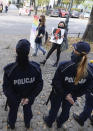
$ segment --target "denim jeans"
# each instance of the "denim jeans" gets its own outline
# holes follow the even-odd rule
[[[36,43],[35,55],[37,55],[38,49],[42,51],[43,55],[44,53],[45,55],[46,51],[42,46],[40,43],[38,43],[40,44]]]

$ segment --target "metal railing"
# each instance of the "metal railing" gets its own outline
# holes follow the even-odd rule
[[[78,33],[68,32],[68,36],[70,37],[74,37],[81,38],[83,35],[83,33],[77,32]],[[49,32],[48,36],[51,37],[51,34]]]
[[[72,33],[68,32],[68,36],[70,37],[74,37],[81,38],[83,35],[83,33],[78,32],[80,33]]]

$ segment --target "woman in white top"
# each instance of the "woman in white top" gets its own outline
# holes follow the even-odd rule
[[[64,21],[61,21],[60,23],[59,21],[58,28],[53,30],[52,36],[50,40],[53,44],[46,57],[45,60],[44,60],[41,62],[39,63],[45,65],[45,64],[47,60],[54,51],[55,50],[57,50],[57,59],[54,65],[52,66],[56,67],[58,64],[60,56],[61,50],[61,45],[63,41],[65,29],[65,25]]]

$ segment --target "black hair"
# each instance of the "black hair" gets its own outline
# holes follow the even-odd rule
[[[64,25],[64,29],[66,26],[64,21],[60,21],[58,25],[61,23],[65,24]]]
[[[21,69],[26,69],[29,63],[29,59],[28,55],[22,54],[18,54],[16,57],[16,61]]]

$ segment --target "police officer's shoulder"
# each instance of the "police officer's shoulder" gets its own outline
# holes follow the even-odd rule
[[[93,70],[93,63],[88,63],[88,64]]]
[[[31,61],[30,64],[32,66],[39,72],[41,72],[40,65],[40,64],[34,61]]]
[[[17,63],[15,61],[14,63],[10,63],[5,66],[4,69],[5,73],[9,74],[7,75],[10,76],[10,75],[15,68],[17,67]]]
[[[71,61],[64,61],[60,63],[58,67],[59,68],[60,68],[62,72],[63,72],[73,65],[76,64]]]
[[[15,64],[15,61],[14,63],[10,63],[6,65],[3,69],[4,69],[4,71],[10,70]]]

